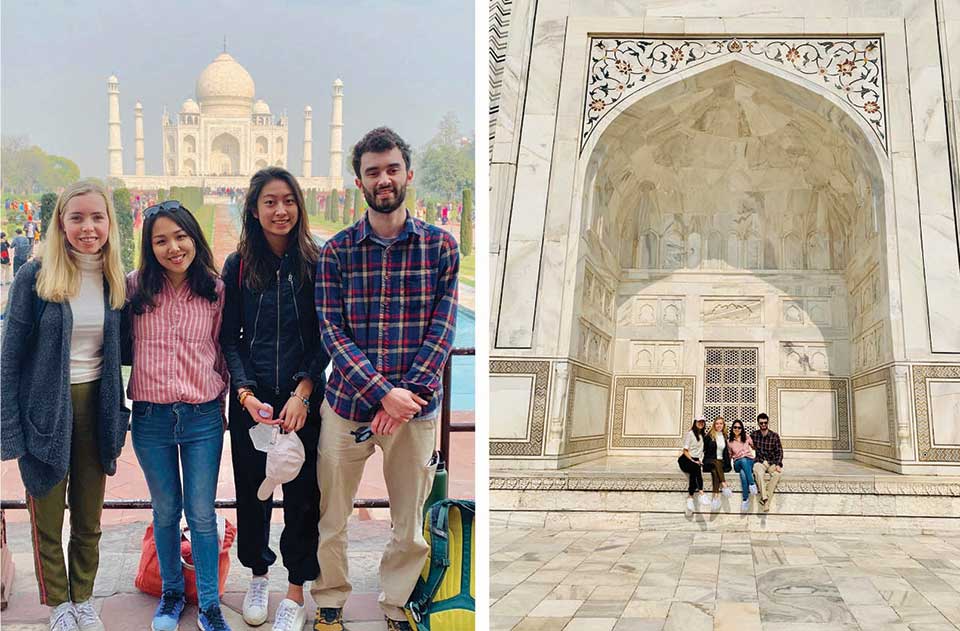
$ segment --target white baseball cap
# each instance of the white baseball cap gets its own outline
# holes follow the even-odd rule
[[[266,467],[266,478],[260,486],[257,495],[261,501],[266,501],[271,497],[277,485],[289,482],[297,477],[305,461],[305,452],[303,444],[295,432],[289,433],[280,433],[267,452]]]

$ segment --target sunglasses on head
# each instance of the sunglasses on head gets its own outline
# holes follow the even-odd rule
[[[144,219],[148,219],[163,210],[175,212],[183,207],[179,201],[175,200],[168,200],[149,207],[144,211]]]

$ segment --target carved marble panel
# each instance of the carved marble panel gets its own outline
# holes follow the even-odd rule
[[[607,440],[606,436],[607,430],[606,420],[609,414],[609,391],[612,377],[607,373],[603,373],[586,366],[571,362],[567,387],[566,434],[568,438],[563,447],[563,454],[567,455],[595,451],[605,447]],[[585,432],[589,435],[576,435]]]
[[[494,375],[490,377],[491,389],[497,395],[490,398],[490,439],[527,442],[530,438],[531,407],[535,380],[534,375]]]
[[[832,91],[852,106],[876,134],[885,148],[887,138],[883,75],[882,38],[845,39],[841,38],[787,39],[780,37],[741,38],[733,36],[716,38],[645,38],[641,37],[593,38],[591,42],[580,146],[581,151],[598,125],[622,99],[642,90],[671,74],[716,58],[744,56],[806,79]]]
[[[769,378],[767,381],[770,423],[770,427],[782,435],[782,441],[784,449],[795,449],[825,451],[849,451],[851,447],[850,433],[850,415],[848,399],[848,380],[840,378]],[[783,417],[781,407],[781,392],[828,393],[835,402],[836,418],[836,436],[832,438],[817,437],[811,438],[793,438],[783,435]],[[802,418],[789,417],[801,412],[796,409],[796,400],[788,395],[787,420],[789,427],[805,422]],[[821,398],[818,402],[821,406],[826,399]]]
[[[489,441],[490,456],[541,456],[543,452],[549,388],[550,362],[546,360],[491,360],[490,367],[491,400],[498,398],[497,375],[510,377],[525,376],[532,378],[531,399],[528,409],[529,414],[527,440],[497,440],[493,438]],[[516,385],[516,382],[508,382],[508,385]],[[495,408],[491,408],[492,414]]]
[[[780,302],[780,314],[781,324],[785,326],[798,326],[811,325],[821,327],[829,327],[840,326],[841,322],[835,322],[830,298],[792,297],[781,297]]]
[[[879,322],[864,333],[853,340],[853,372],[857,373],[871,368],[881,363],[886,355],[885,350],[886,346],[885,327],[884,322]]]
[[[828,342],[802,342],[780,341],[780,373],[785,374],[810,375],[828,375],[835,364],[832,344]]]
[[[616,376],[613,382],[614,401],[612,423],[611,448],[638,448],[651,447],[676,448],[682,444],[682,437],[694,412],[695,376],[658,377]],[[658,417],[649,423],[641,419],[631,418],[628,427],[627,414],[651,413],[654,409]],[[680,406],[673,403],[677,395],[670,393],[680,393]],[[644,435],[635,435],[639,423]],[[669,435],[659,434],[671,427],[673,428]],[[661,414],[670,415],[660,419]]]
[[[816,439],[835,440],[839,438],[838,418],[839,414],[836,392],[829,390],[791,390],[781,389],[779,393],[780,435],[785,439]]]
[[[664,342],[630,341],[630,368],[631,372],[642,374],[675,374],[681,371],[683,356],[683,342]]]
[[[628,301],[629,306],[626,311],[629,316],[621,319],[622,324],[636,326],[680,326],[683,322],[683,298],[671,296],[636,296]]]
[[[609,367],[611,344],[611,337],[581,317],[578,329],[578,341],[577,358],[585,363],[605,370]]]
[[[584,317],[602,329],[609,329],[614,320],[615,298],[615,291],[609,283],[588,264],[584,269],[583,291],[581,295],[582,305],[581,311]]]
[[[701,316],[703,324],[718,325],[731,325],[740,326],[750,324],[762,324],[762,305],[763,301],[761,297],[749,297],[745,298],[731,297],[724,297],[710,298],[704,297],[702,303]]]
[[[929,462],[960,462],[960,446],[947,445],[940,441],[955,439],[960,420],[955,414],[960,380],[960,365],[913,365],[912,369],[913,381],[913,391],[919,451],[918,456],[919,460]]]
[[[880,413],[875,410],[876,405],[871,403],[868,394],[866,400],[861,393],[859,402],[855,393],[864,389],[881,385],[884,389],[885,401],[885,407],[882,412],[886,419],[886,434],[890,440],[885,444],[859,438],[860,431],[859,426],[856,431],[855,450],[883,457],[892,458],[896,456],[894,441],[896,434],[896,415],[894,403],[893,388],[889,369],[880,369],[864,375],[859,376],[852,380],[851,384],[855,394],[854,399],[854,418],[857,423],[866,413],[875,416]],[[867,408],[865,411],[858,409],[857,405],[863,405],[865,400]],[[868,430],[867,434],[877,434]]]

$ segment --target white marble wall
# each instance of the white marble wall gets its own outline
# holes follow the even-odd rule
[[[677,291],[665,286],[653,291],[649,279],[624,275],[618,239],[630,226],[589,214],[628,197],[629,189],[594,199],[595,185],[610,176],[589,171],[591,151],[609,151],[598,145],[579,155],[579,135],[588,33],[601,32],[697,35],[722,33],[842,36],[850,33],[883,35],[889,146],[870,176],[874,182],[883,182],[878,229],[881,296],[872,315],[831,301],[831,321],[836,307],[856,321],[844,324],[844,330],[857,330],[852,339],[826,334],[824,325],[813,326],[817,334],[774,336],[763,343],[765,367],[795,371],[796,363],[781,364],[782,341],[802,343],[809,358],[823,342],[830,365],[848,364],[852,371],[869,369],[887,362],[953,362],[960,351],[960,333],[952,309],[960,289],[960,265],[953,205],[960,197],[951,180],[949,156],[958,165],[956,144],[949,146],[948,123],[956,123],[960,99],[960,4],[954,0],[665,0],[564,0],[550,3],[525,3],[527,19],[514,19],[511,29],[525,45],[514,48],[509,59],[516,69],[518,91],[525,94],[513,109],[501,107],[500,128],[511,130],[496,145],[492,175],[494,226],[500,225],[494,264],[492,357],[576,356],[584,265],[587,258],[598,273],[620,278],[619,296],[631,282],[643,285],[642,295],[677,296]],[[624,328],[619,320],[612,351],[615,373],[630,364],[637,342],[662,343],[693,339],[683,327],[664,324],[659,301],[655,325],[647,320]],[[799,297],[781,290],[763,295],[763,323],[807,331],[807,322],[780,308]],[[869,264],[855,259],[845,281],[848,288],[859,285]],[[623,134],[638,122],[621,115],[603,133]],[[618,299],[618,318],[639,318],[640,307]],[[898,422],[910,437],[914,412],[905,407]],[[696,365],[695,344],[684,344],[684,366]],[[717,326],[719,339],[731,339],[745,327],[729,327],[725,334]],[[684,297],[684,308],[699,314],[704,304]],[[897,399],[915,401],[906,389]],[[810,307],[802,310],[813,320]]]

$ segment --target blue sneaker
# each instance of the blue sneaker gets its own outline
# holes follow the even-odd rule
[[[185,607],[185,600],[183,592],[167,591],[162,594],[151,624],[152,631],[177,631],[178,627],[179,619]]]
[[[198,617],[197,624],[200,631],[231,631],[222,614],[219,605],[215,604],[199,612]]]

